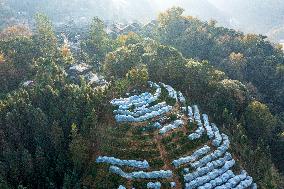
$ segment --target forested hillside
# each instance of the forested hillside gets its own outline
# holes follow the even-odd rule
[[[187,136],[195,131],[198,125],[196,120],[187,125],[190,116],[185,116],[179,111],[188,112],[188,107],[198,103],[200,110],[210,115],[210,123],[216,123],[218,131],[224,134],[222,140],[226,141],[225,134],[230,140],[229,155],[223,157],[230,159],[230,154],[236,162],[233,172],[238,175],[241,170],[247,170],[242,175],[251,181],[249,175],[259,188],[283,188],[284,160],[284,55],[281,47],[272,43],[263,36],[251,34],[246,35],[231,29],[217,26],[215,21],[201,21],[194,17],[183,14],[183,9],[174,7],[159,15],[158,19],[147,24],[133,23],[126,25],[114,22],[105,22],[96,17],[89,23],[82,25],[75,23],[66,23],[60,27],[55,27],[45,14],[36,14],[30,25],[14,25],[3,28],[0,34],[0,187],[5,189],[20,188],[117,188],[120,184],[141,189],[141,182],[119,177],[119,169],[113,167],[110,172],[107,165],[98,163],[98,156],[112,156],[123,159],[147,160],[155,170],[173,165],[169,162],[181,157],[189,156],[196,150],[206,144],[213,148],[206,135],[191,143]],[[150,120],[142,120],[143,124],[138,123],[124,124],[117,119],[113,99],[126,98],[146,92],[153,95],[156,91],[148,85],[148,81],[167,84],[183,94],[184,100],[177,102],[166,95],[165,86],[161,90],[161,97],[156,103],[165,102],[176,109],[175,113],[166,114],[166,124],[177,119],[184,120],[184,128],[178,128],[162,139],[156,127],[152,128]],[[180,188],[183,183],[178,179],[182,176],[174,171],[176,188]],[[167,179],[162,188],[174,187]],[[130,113],[139,111],[133,106],[129,106]],[[146,107],[153,107],[158,104],[150,102]],[[134,171],[128,167],[125,172]],[[228,172],[229,177],[233,177],[232,172]],[[202,122],[207,123],[206,115]],[[1,11],[1,15],[10,16]],[[255,187],[252,183],[246,187]]]

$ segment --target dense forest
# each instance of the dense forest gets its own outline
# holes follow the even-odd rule
[[[83,26],[70,22],[56,28],[46,15],[36,13],[29,25],[17,24],[3,27],[0,34],[0,171],[0,189],[20,188],[114,188],[118,186],[104,186],[98,178],[101,174],[96,159],[110,142],[108,134],[116,135],[113,108],[110,103],[112,99],[121,97],[135,89],[147,90],[147,81],[162,82],[170,85],[184,94],[186,100],[193,104],[199,104],[200,108],[210,114],[212,120],[219,125],[219,129],[230,137],[232,154],[238,159],[239,163],[253,178],[259,188],[283,188],[284,158],[284,55],[281,46],[271,43],[264,35],[246,34],[217,25],[216,21],[202,21],[194,17],[185,15],[182,8],[174,7],[158,15],[158,19],[147,24],[133,23],[123,26],[117,23],[107,23],[96,17],[89,23]],[[2,14],[8,17],[9,11],[1,12],[1,24],[7,21]],[[115,180],[115,176],[107,175]],[[88,75],[84,75],[87,69]]]

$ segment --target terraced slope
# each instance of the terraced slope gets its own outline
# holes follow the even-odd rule
[[[119,99],[115,99],[110,102],[115,106],[114,114],[117,126],[108,130],[103,137],[104,143],[101,154],[97,159],[99,173],[96,178],[97,188],[134,188],[138,189],[143,188],[168,188],[209,189],[214,188],[219,189],[236,188],[240,189],[249,188],[257,188],[252,179],[237,163],[229,152],[229,146],[230,144],[228,136],[220,132],[216,125],[210,122],[208,116],[199,112],[198,106],[186,106],[185,99],[181,92],[176,92],[172,87],[162,83],[158,84],[149,82],[152,92],[148,92]]]

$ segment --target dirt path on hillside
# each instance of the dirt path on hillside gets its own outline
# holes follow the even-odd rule
[[[172,166],[172,162],[168,159],[166,151],[164,147],[161,142],[162,136],[158,134],[155,137],[155,138],[157,145],[158,149],[160,152],[161,159],[163,160],[165,164],[164,167],[165,170],[169,170],[173,171],[173,180],[176,184],[176,189],[182,189],[182,185],[179,180],[179,177],[174,173],[174,169],[175,169],[173,165]]]

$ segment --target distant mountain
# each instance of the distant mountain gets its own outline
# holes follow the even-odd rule
[[[107,18],[112,19],[133,20],[148,21],[156,18],[159,13],[173,6],[178,6],[183,7],[186,11],[186,13],[204,20],[208,20],[213,19],[217,20],[223,24],[228,24],[229,20],[224,12],[217,8],[207,0],[189,0],[185,1],[177,0],[162,0],[164,1],[158,0],[111,0],[112,2],[108,9],[112,11],[110,12]]]
[[[173,6],[179,6],[184,8],[187,14],[198,17],[200,19],[205,20],[216,19],[220,25],[240,30],[246,32],[268,35],[274,40],[283,39],[282,31],[284,26],[284,0],[60,0],[44,0],[40,1],[36,0],[0,0],[0,27],[10,20],[14,21],[33,17],[35,13],[42,12],[46,14],[55,22],[65,22],[69,20],[77,20],[81,22],[82,18],[89,21],[92,17],[97,16],[105,20],[113,20],[117,22],[130,22],[138,20],[142,22],[146,22],[156,18],[159,13]]]
[[[283,25],[276,28],[271,29],[267,34],[267,35],[269,38],[271,40],[275,42],[281,42],[283,45],[284,37],[284,23]]]
[[[228,16],[225,12],[220,9],[219,9],[213,4],[207,0],[190,0],[186,1],[182,1],[180,4],[180,6],[184,8],[186,10],[186,14],[192,15],[197,17],[203,20],[209,20],[213,19],[218,21],[219,23],[223,25],[229,26],[229,22],[230,20]]]
[[[6,6],[18,13],[23,13],[27,17],[31,17],[38,12],[43,12],[48,15],[56,21],[60,21],[72,18],[76,18],[85,17],[90,18],[94,16],[98,16],[103,19],[107,20],[124,21],[134,21],[132,20],[148,21],[157,17],[158,13],[163,11],[173,6],[180,6],[186,9],[186,12],[192,15],[204,20],[214,19],[219,21],[223,24],[227,22],[228,20],[223,12],[218,9],[207,0],[190,0],[186,1],[176,0],[136,0],[83,0],[80,1],[76,0],[64,0],[60,1],[54,0],[45,0],[41,1],[33,0],[22,0],[20,4],[18,0],[5,1]]]
[[[260,33],[265,34],[269,34],[270,30],[274,30],[275,28],[284,27],[284,0],[208,0],[213,4],[219,9],[225,12],[229,15],[236,25],[236,29],[241,29],[242,31]]]

